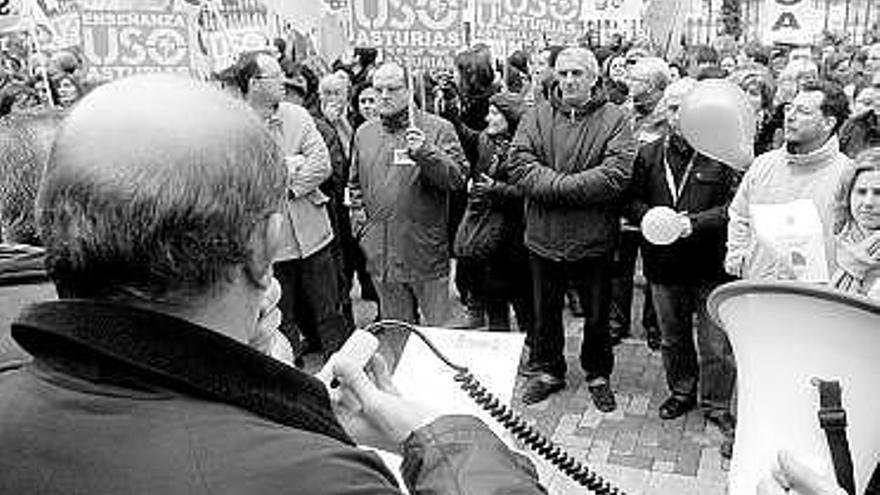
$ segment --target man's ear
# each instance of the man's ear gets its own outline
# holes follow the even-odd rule
[[[255,229],[251,240],[253,248],[251,258],[245,266],[245,271],[250,281],[262,289],[267,289],[271,284],[273,273],[271,268],[274,260],[283,247],[283,227],[284,217],[279,211],[270,215]]]

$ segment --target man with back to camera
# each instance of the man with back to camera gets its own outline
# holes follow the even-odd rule
[[[558,55],[554,64],[558,85],[548,101],[540,103],[525,115],[512,142],[508,165],[511,184],[521,187],[526,198],[525,243],[530,252],[530,262],[535,290],[535,335],[527,366],[531,375],[524,386],[523,401],[528,404],[542,401],[565,386],[564,332],[562,318],[564,292],[568,278],[576,286],[584,312],[584,326],[580,360],[594,404],[603,412],[613,411],[617,405],[609,384],[614,360],[609,326],[611,270],[611,257],[620,229],[619,202],[629,183],[636,146],[630,118],[622,108],[592,93],[599,76],[599,66],[592,52],[584,48],[567,48]]]
[[[71,111],[57,138],[38,197],[38,225],[47,250],[47,268],[61,299],[30,306],[13,325],[13,336],[35,358],[32,364],[0,375],[0,493],[180,494],[209,493],[399,494],[392,475],[374,454],[358,449],[335,415],[322,382],[260,352],[251,344],[278,325],[265,294],[272,284],[272,263],[284,243],[282,214],[288,180],[282,152],[262,120],[243,102],[195,81],[169,76],[137,76],[97,88]],[[403,476],[413,493],[544,493],[529,462],[513,453],[476,418],[440,415],[391,392],[381,358],[371,362],[376,384],[361,370],[337,362],[332,371],[363,408],[352,416],[371,423],[388,440],[403,449]]]

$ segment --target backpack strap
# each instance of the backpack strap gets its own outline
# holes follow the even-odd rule
[[[842,487],[849,495],[855,495],[854,469],[846,432],[847,421],[846,412],[842,406],[840,382],[833,380],[827,381],[819,379],[814,379],[814,384],[818,387],[820,402],[818,416],[820,427],[824,430],[831,455],[832,460],[838,485]],[[875,478],[880,477],[875,471]]]

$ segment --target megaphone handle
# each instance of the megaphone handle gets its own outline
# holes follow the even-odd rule
[[[842,407],[840,382],[833,380],[828,381],[815,378],[811,381],[818,389],[820,400],[820,407],[818,413],[819,424],[825,433],[838,484],[850,495],[855,495],[854,468],[846,431],[847,422],[845,409]]]

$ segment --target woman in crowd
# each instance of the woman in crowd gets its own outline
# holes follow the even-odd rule
[[[456,128],[472,172],[471,179],[475,178],[474,171],[477,167],[478,151],[476,147],[465,143],[464,128],[480,131],[487,126],[486,117],[488,113],[490,97],[500,90],[495,81],[495,74],[490,51],[485,45],[478,45],[459,54],[455,59],[455,80],[457,84],[459,103],[458,115],[450,116]],[[463,325],[467,327],[479,326],[485,318],[484,310],[471,295],[474,289],[475,277],[479,267],[473,266],[466,260],[460,260],[456,263],[455,276],[456,287],[467,310],[468,321]],[[449,221],[449,238],[453,239],[464,211],[467,200],[465,193],[451,193]]]
[[[378,94],[374,87],[369,84],[354,87],[352,97],[352,123],[355,130],[363,123],[378,116],[377,103]]]
[[[876,300],[880,300],[880,148],[872,148],[863,152],[856,158],[854,166],[846,170],[842,175],[839,189],[836,198],[834,231],[837,245],[836,253],[837,269],[832,278],[832,285],[842,291],[865,295]]]
[[[774,148],[779,144],[774,142],[775,129],[779,126],[774,126],[772,121],[776,116],[773,107],[773,91],[772,84],[766,71],[757,68],[744,70],[734,73],[731,77],[746,93],[755,115],[756,131],[754,142],[754,151],[755,157]]]
[[[83,94],[83,90],[77,77],[67,73],[61,73],[50,79],[50,88],[53,100],[56,106],[63,109],[71,107]]]
[[[530,336],[534,320],[531,292],[531,279],[528,268],[528,255],[522,240],[524,229],[522,194],[517,187],[505,184],[505,164],[510,144],[524,110],[524,102],[521,95],[508,92],[494,94],[489,100],[485,129],[481,133],[463,126],[461,133],[464,146],[470,145],[478,148],[478,158],[473,171],[475,178],[468,194],[468,209],[489,209],[502,213],[503,218],[500,238],[497,242],[498,248],[484,259],[474,260],[462,258],[470,268],[473,282],[471,297],[483,312],[474,316],[482,319],[472,322],[473,326],[486,327],[495,331],[510,331],[509,307],[513,305],[519,329]]]

